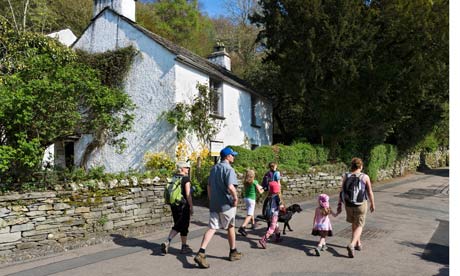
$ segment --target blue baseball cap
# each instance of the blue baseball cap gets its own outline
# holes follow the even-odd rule
[[[226,156],[231,155],[236,156],[238,153],[234,151],[229,147],[227,147],[223,149],[220,152],[220,154],[221,158],[225,158]]]

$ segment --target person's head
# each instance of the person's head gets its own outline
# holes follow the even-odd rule
[[[320,194],[318,197],[318,205],[323,208],[329,208],[329,196],[326,194]]]
[[[179,173],[182,174],[186,175],[189,174],[190,168],[191,167],[189,162],[183,161],[179,161],[176,163],[176,167]]]
[[[360,158],[354,157],[351,161],[351,171],[356,171],[354,170],[362,169],[363,167],[363,162]]]
[[[244,180],[244,184],[247,185],[251,184],[253,183],[255,178],[255,174],[254,170],[250,170],[250,169],[246,171]]]
[[[269,182],[269,193],[270,195],[275,194],[279,194],[281,191],[281,186],[279,182],[277,181],[273,181]]]
[[[235,157],[238,153],[234,151],[229,147],[226,147],[220,151],[220,157],[222,161],[227,160],[229,163],[233,163],[234,159],[234,155]]]
[[[268,168],[272,171],[276,171],[277,167],[277,163],[275,162],[270,162],[268,166]]]

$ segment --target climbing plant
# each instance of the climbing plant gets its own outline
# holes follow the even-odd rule
[[[196,87],[198,91],[198,93],[191,104],[181,103],[177,103],[172,109],[161,114],[160,118],[165,118],[168,122],[176,127],[178,141],[183,141],[188,134],[195,135],[201,143],[206,144],[217,134],[220,128],[219,124],[211,115],[211,107],[213,102],[215,101],[216,93],[203,84],[198,83]]]

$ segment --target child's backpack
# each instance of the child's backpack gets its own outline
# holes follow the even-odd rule
[[[166,186],[164,191],[164,195],[165,203],[171,205],[179,205],[183,200],[183,198],[181,186],[182,176],[179,176],[175,175],[172,179]]]
[[[270,169],[264,176],[262,182],[262,186],[265,191],[267,191],[269,187],[269,182],[274,180],[274,171],[273,173]]]
[[[272,196],[268,196],[265,201],[263,207],[263,214],[264,218],[268,220],[269,219],[272,217],[273,213],[272,206],[272,202],[274,199],[274,197]]]
[[[362,205],[365,197],[365,184],[361,180],[361,174],[356,175],[354,174],[345,174],[345,180],[343,184],[341,196],[342,200],[346,203],[347,206],[357,206]]]

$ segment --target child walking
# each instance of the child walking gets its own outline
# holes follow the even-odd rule
[[[263,190],[262,186],[259,185],[257,180],[255,180],[255,172],[252,170],[247,170],[244,180],[244,201],[246,205],[247,215],[243,223],[239,228],[238,231],[241,235],[246,236],[247,234],[245,229],[250,221],[252,225],[252,229],[255,229],[255,223],[254,214],[256,202],[256,191],[261,194]]]
[[[281,187],[280,183],[276,181],[269,182],[269,198],[265,212],[265,216],[269,222],[269,226],[267,231],[259,242],[264,250],[267,246],[267,241],[274,232],[275,234],[275,242],[280,242],[281,240],[278,222],[279,211],[284,209],[284,203],[281,197]]]
[[[312,235],[316,236],[320,236],[320,239],[318,245],[315,249],[316,256],[320,256],[320,251],[327,250],[326,239],[327,236],[333,236],[332,229],[332,225],[329,218],[329,213],[336,218],[337,214],[333,212],[329,205],[329,196],[326,194],[320,194],[318,197],[318,206],[315,210],[315,213],[313,221],[313,226]]]

